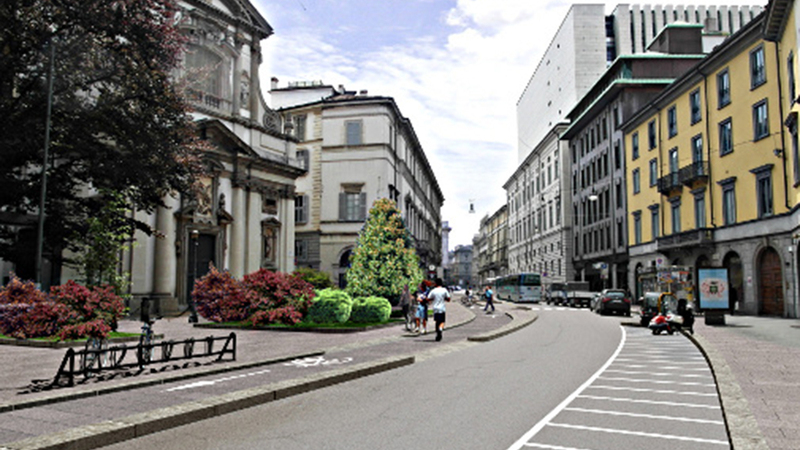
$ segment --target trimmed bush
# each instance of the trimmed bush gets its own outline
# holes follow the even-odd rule
[[[245,275],[242,281],[242,286],[252,294],[253,306],[253,311],[284,311],[274,316],[276,322],[285,323],[288,318],[297,317],[301,319],[307,312],[315,295],[313,286],[297,276],[285,273],[271,271],[264,269],[259,269],[258,271]],[[264,314],[259,316],[263,318]]]
[[[298,268],[292,274],[311,284],[315,288],[313,289],[321,290],[334,287],[329,275],[325,272],[310,268]]]
[[[10,282],[0,290],[0,333],[19,338],[26,338],[25,327],[27,313],[35,304],[45,302],[46,298],[45,294],[36,288],[33,282],[30,281],[24,282],[14,275],[12,275]]]
[[[350,296],[344,291],[329,288],[318,292],[317,296],[314,300],[309,309],[306,319],[310,322],[321,324],[345,323],[350,317],[353,302]]]
[[[354,300],[350,317],[350,321],[356,323],[379,323],[388,321],[391,313],[391,304],[386,298],[372,296],[370,297],[359,297]]]
[[[116,329],[117,323],[126,312],[123,299],[114,293],[114,287],[108,285],[96,286],[90,289],[71,280],[64,285],[51,287],[50,295],[52,300],[69,308],[74,314],[66,326],[59,331],[58,336],[62,339],[76,339],[85,337],[106,338],[109,332]]]

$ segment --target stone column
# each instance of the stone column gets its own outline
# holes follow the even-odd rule
[[[294,271],[295,267],[295,246],[294,201],[293,197],[280,200],[281,210],[279,217],[281,221],[280,241],[278,245],[278,266],[279,270],[290,273]]]
[[[241,107],[241,91],[242,67],[241,57],[242,43],[236,38],[236,54],[233,63],[233,87],[232,116],[239,116]]]
[[[246,192],[240,187],[232,186],[231,213],[233,217],[233,222],[231,228],[230,251],[230,264],[229,269],[232,276],[239,279],[244,273],[245,249],[246,223],[247,224],[245,201]]]
[[[156,228],[164,237],[156,239],[154,252],[153,289],[152,295],[160,299],[162,311],[169,310],[173,307],[177,310],[176,292],[177,262],[176,246],[177,230],[177,224],[174,214],[178,206],[178,200],[168,196],[165,200],[167,207],[158,207],[156,213]]]
[[[261,193],[255,190],[251,190],[248,194],[247,211],[247,228],[245,273],[249,273],[259,269],[261,264],[262,242],[262,229],[261,225],[262,207]]]

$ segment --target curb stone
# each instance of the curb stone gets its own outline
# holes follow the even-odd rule
[[[711,367],[717,386],[718,393],[732,450],[770,450],[750,408],[749,404],[725,359],[719,355],[713,345],[700,335],[690,335],[685,331],[681,332],[694,343],[705,357]]]
[[[351,367],[315,374],[303,378],[274,383],[260,387],[231,393],[194,402],[187,403],[129,416],[119,419],[71,429],[56,433],[22,440],[4,445],[0,450],[59,450],[90,449],[110,445],[201,420],[223,415],[228,413],[321,388],[409,365],[414,363],[414,356],[395,356],[376,361],[358,364]]]
[[[468,337],[466,340],[476,342],[487,342],[501,337],[511,333],[531,324],[538,319],[538,314],[534,313],[530,317],[525,319],[518,323],[515,322],[519,319],[510,311],[508,311],[503,314],[505,314],[512,319],[512,322],[496,330],[482,334]]]

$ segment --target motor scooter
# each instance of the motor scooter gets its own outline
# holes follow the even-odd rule
[[[683,324],[683,317],[670,311],[667,311],[666,315],[661,313],[657,314],[650,322],[648,326],[654,335],[659,335],[662,331],[666,331],[670,336],[676,331],[680,331]]]

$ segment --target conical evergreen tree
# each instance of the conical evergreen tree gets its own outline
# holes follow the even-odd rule
[[[380,296],[391,300],[399,296],[406,283],[413,289],[422,281],[423,275],[419,265],[419,259],[414,248],[411,236],[405,225],[400,212],[393,201],[384,198],[376,201],[371,208],[366,222],[359,235],[357,243],[350,260],[351,266],[346,275],[347,281],[347,291],[352,297],[371,296]]]

